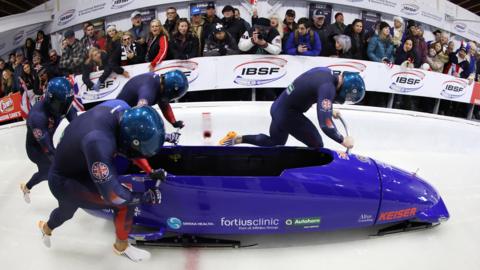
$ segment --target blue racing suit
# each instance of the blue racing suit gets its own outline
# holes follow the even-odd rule
[[[166,120],[173,125],[176,121],[173,111],[169,103],[169,101],[166,97],[162,96],[161,92],[160,75],[153,72],[141,74],[130,79],[124,86],[117,99],[124,100],[129,106],[133,107],[138,105],[139,101],[143,100],[146,101],[146,105],[152,106],[157,104],[161,110]]]
[[[132,225],[134,208],[141,202],[143,193],[132,192],[117,181],[117,171],[114,160],[117,155],[117,141],[120,118],[123,111],[131,107],[122,100],[112,100],[100,104],[79,116],[66,128],[63,139],[58,146],[54,161],[49,174],[49,187],[59,203],[59,207],[52,211],[47,225],[52,229],[57,228],[72,217],[78,208],[93,209],[109,209],[113,210],[117,238],[121,240],[127,240]]]
[[[42,100],[37,102],[30,111],[27,120],[26,152],[30,160],[36,164],[38,168],[38,172],[33,175],[26,185],[29,190],[42,181],[47,179],[49,169],[55,153],[55,150],[53,144],[53,136],[59,124],[64,117],[66,117],[68,121],[72,121],[77,115],[75,108],[70,108],[66,115],[58,116],[52,115],[48,110],[45,100]]]
[[[285,145],[289,134],[309,147],[323,147],[323,141],[318,131],[314,125],[304,114],[313,104],[317,103],[317,115],[320,127],[325,134],[338,143],[342,143],[344,138],[337,130],[332,120],[332,106],[335,96],[338,79],[329,68],[319,67],[310,70],[297,77],[292,84],[287,87],[272,105],[270,111],[272,119],[269,132],[270,136],[264,134],[252,135],[244,135],[241,142],[261,146],[266,146]]]

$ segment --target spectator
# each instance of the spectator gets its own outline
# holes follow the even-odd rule
[[[425,62],[426,64],[426,60],[428,53],[428,46],[423,36],[424,32],[422,28],[421,27],[417,27],[416,31],[414,31],[414,49],[419,59],[419,63],[414,67],[419,68],[424,64]]]
[[[42,66],[42,57],[39,51],[35,51],[33,55],[32,62],[32,68],[36,71],[38,71]]]
[[[231,35],[225,31],[222,24],[218,23],[214,31],[210,35],[206,41],[203,53],[205,57],[206,56],[213,56],[234,55],[240,53],[238,49],[237,43]]]
[[[148,38],[149,34],[149,30],[147,25],[143,23],[141,13],[140,11],[134,11],[133,13],[132,11],[130,18],[132,23],[132,27],[128,31],[131,33],[133,40],[131,41],[140,46],[141,46],[143,51],[146,51],[147,46],[146,42]]]
[[[122,37],[121,58],[121,64],[122,66],[135,64],[144,63],[145,59],[145,52],[142,46],[132,39],[134,38],[130,32],[125,32]]]
[[[335,18],[335,22],[328,26],[328,36],[331,36],[340,34],[344,34],[346,26],[344,23],[344,18],[343,13],[339,12],[337,12],[334,17]]]
[[[430,45],[435,42],[440,42],[441,40],[442,31],[438,29],[434,31],[433,30],[434,40],[431,40],[427,42],[427,45],[430,49]]]
[[[20,89],[20,83],[19,79],[23,72],[23,64],[26,60],[22,51],[20,49],[16,51],[15,56],[16,58],[14,67],[13,71],[14,79],[14,88],[16,89]]]
[[[366,53],[367,44],[366,39],[364,32],[364,30],[363,21],[359,19],[355,19],[352,23],[351,25],[347,26],[345,33],[345,34],[349,36],[352,44],[351,53],[353,59],[364,60],[368,59],[367,58]]]
[[[43,92],[40,92],[39,89],[38,84],[39,80],[36,73],[32,68],[29,62],[25,61],[22,65],[22,73],[19,80],[20,82],[20,93],[27,92],[27,95],[32,103],[32,105],[38,101]]]
[[[271,15],[269,19],[270,19],[270,24],[271,28],[273,28],[277,30],[279,34],[281,39],[283,39],[283,35],[284,36],[282,24],[280,24],[280,17],[276,14],[272,14],[274,15]]]
[[[431,44],[429,48],[429,52],[427,58],[426,57],[426,62],[430,67],[432,71],[437,72],[443,72],[444,64],[440,56],[440,53],[442,53],[442,46],[440,42],[439,41]]]
[[[146,62],[150,62],[149,69],[152,72],[158,64],[166,58],[168,50],[168,33],[163,27],[158,19],[153,19],[150,24],[150,33],[147,41]]]
[[[4,59],[0,58],[0,98],[4,96],[2,84],[2,79],[3,79],[1,75],[6,68],[7,70],[6,64]]]
[[[204,26],[203,31],[202,44],[206,44],[205,43],[206,40],[215,29],[216,25],[221,22],[220,18],[216,15],[215,5],[214,2],[209,2],[206,9],[206,15],[204,19]]]
[[[413,49],[413,41],[411,38],[407,38],[404,42],[402,47],[397,49],[396,51],[394,64],[402,66],[408,68],[414,68],[414,64],[416,60],[417,57],[414,50]]]
[[[97,48],[91,48],[89,52],[89,56],[85,61],[82,67],[82,79],[84,83],[89,89],[97,91],[100,89],[100,85],[103,84],[112,72],[122,75],[128,78],[129,74],[122,67],[116,66],[112,66],[109,62],[107,53]],[[90,73],[94,72],[103,70],[103,73],[95,84],[91,81],[90,77]]]
[[[166,12],[166,16],[167,18],[163,26],[168,33],[169,37],[172,37],[175,30],[176,24],[180,17],[179,16],[177,13],[177,9],[174,7],[168,7]]]
[[[29,38],[28,37],[25,41],[25,44],[23,50],[23,54],[27,61],[31,62],[33,57],[33,53],[35,50],[35,45],[33,39]]]
[[[14,52],[10,53],[8,58],[8,62],[6,63],[7,67],[13,71],[14,69],[15,64],[16,60],[16,56]]]
[[[49,52],[49,60],[46,65],[45,65],[48,76],[50,78],[56,77],[63,76],[63,72],[60,70],[59,65],[61,57],[59,56],[58,55],[56,50],[55,49],[51,49]]]
[[[122,37],[121,33],[117,32],[116,25],[112,24],[111,24],[106,27],[107,33],[106,46],[106,50],[108,57],[108,64],[113,68],[117,70],[120,70],[122,53],[121,47],[121,43],[120,41]],[[127,71],[123,71],[123,73],[127,75],[126,76],[124,76],[128,78],[129,76]]]
[[[199,42],[197,37],[192,33],[190,24],[186,18],[180,18],[177,22],[175,29],[169,43],[169,54],[171,59],[181,59],[183,60],[193,58],[199,56]]]
[[[88,22],[84,24],[84,35],[81,40],[80,40],[84,47],[86,51],[88,51],[93,47],[99,48],[99,47],[96,36],[95,37],[95,32],[94,25],[90,22]]]
[[[297,25],[295,21],[296,14],[294,10],[292,9],[288,9],[285,14],[285,17],[283,23],[283,31],[282,46],[285,47],[285,45],[290,35],[290,33],[294,32],[297,28]]]
[[[250,23],[249,23],[241,17],[241,16],[240,12],[238,8],[234,8],[234,15],[235,19],[239,20],[243,24],[246,31],[248,31],[251,27]]]
[[[50,42],[50,37],[46,35],[45,34],[42,30],[41,30],[37,32],[37,34],[35,44],[35,50],[39,51],[43,60],[44,60],[48,59],[48,55],[50,47],[51,47]]]
[[[371,39],[368,45],[367,50],[367,54],[370,60],[377,62],[386,62],[393,63],[393,46],[392,39],[390,35],[390,29],[389,25],[385,22],[381,22],[379,25],[379,35],[375,34]]]
[[[105,31],[101,30],[97,30],[99,31],[96,31],[95,37],[97,41],[98,48],[101,50],[107,51],[107,39],[105,33]]]
[[[251,54],[270,54],[277,55],[281,53],[282,49],[281,41],[280,36],[277,30],[270,27],[270,20],[265,18],[258,18],[255,22],[255,24],[250,31],[246,31],[243,35],[240,41],[238,46],[241,51]]]
[[[404,21],[401,17],[395,16],[394,19],[394,25],[392,31],[392,41],[395,48],[396,48],[400,47],[402,43],[402,39],[404,35],[405,30]]]
[[[320,55],[322,56],[326,56],[326,52],[329,50],[327,49],[328,43],[328,34],[327,30],[328,26],[325,22],[325,15],[321,9],[318,9],[314,11],[313,16],[313,25],[311,26],[311,30],[312,30],[318,34],[322,48]]]
[[[290,36],[286,44],[285,52],[290,55],[319,56],[321,49],[321,43],[318,34],[310,29],[310,24],[309,19],[305,18],[301,18],[298,22],[297,28],[294,32],[290,33]]]
[[[67,74],[76,74],[74,75],[80,74],[83,62],[86,54],[85,49],[80,41],[76,39],[73,30],[67,30],[64,35],[66,41],[62,45],[62,57],[59,63],[59,68]]]
[[[3,95],[6,96],[12,93],[17,92],[17,89],[14,88],[14,82],[13,73],[10,69],[6,68],[8,69],[3,70],[2,75],[2,87]]]
[[[235,18],[234,13],[234,9],[231,5],[226,5],[222,10],[223,17],[221,21],[223,26],[226,31],[230,33],[233,38],[238,42],[242,36],[243,33],[247,31],[247,30],[244,25],[241,21]]]
[[[325,54],[330,57],[347,58],[352,58],[351,51],[351,40],[349,36],[341,34],[342,35],[335,35],[332,37],[334,46],[330,47],[330,51],[329,51]]]
[[[46,68],[45,67],[41,67],[37,72],[37,77],[38,81],[37,85],[38,89],[38,92],[44,94],[47,89],[48,82],[50,77],[48,76],[48,72]]]
[[[198,38],[199,42],[199,56],[200,56],[204,46],[204,40],[205,38],[203,37],[204,31],[204,21],[201,15],[201,9],[197,7],[193,7],[191,11],[191,26],[193,34]]]

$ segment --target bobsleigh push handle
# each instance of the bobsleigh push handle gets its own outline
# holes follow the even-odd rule
[[[341,122],[345,130],[346,134],[346,136],[349,136],[349,133],[347,125],[345,121],[341,115],[338,118]],[[346,153],[349,154],[350,154],[350,150],[351,149],[347,148]]]

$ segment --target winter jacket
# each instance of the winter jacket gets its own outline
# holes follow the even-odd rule
[[[215,15],[214,17],[204,17],[203,20],[204,21],[203,26],[203,32],[201,37],[198,37],[202,39],[202,44],[205,44],[205,41],[209,38],[210,34],[214,31],[217,24],[217,23],[221,23],[221,19]]]
[[[231,35],[227,32],[225,32],[225,39],[221,41],[217,39],[213,33],[209,37],[206,41],[203,52],[203,56],[213,56],[234,55],[240,53],[237,43]]]
[[[69,74],[81,74],[81,67],[85,58],[87,53],[84,47],[80,41],[76,40],[71,46],[67,46],[66,48],[62,49],[62,56],[60,60],[59,67],[64,71]]]
[[[244,32],[247,31],[244,24],[239,20],[234,18],[229,18],[231,19],[222,18],[221,22],[225,30],[231,34],[234,39],[235,39],[238,43],[241,38]]]
[[[199,42],[198,38],[191,33],[187,33],[186,39],[187,40],[183,41],[180,34],[174,34],[169,43],[169,59],[183,59],[181,60],[197,57],[199,56]]]
[[[317,33],[320,39],[321,46],[322,48],[320,52],[321,57],[322,56],[326,56],[324,55],[325,51],[325,47],[328,42],[328,35],[327,28],[326,24],[323,24],[322,27],[318,28],[314,25],[311,26],[311,30]]]
[[[246,31],[243,35],[240,41],[238,46],[241,51],[250,54],[268,54],[277,55],[281,53],[282,49],[281,39],[279,34],[276,29],[270,28],[265,39],[267,43],[265,47],[258,46],[252,42],[251,37],[253,36],[253,32],[254,28],[253,27],[250,31]]]
[[[322,45],[320,39],[317,33],[311,30],[304,35],[300,36],[297,29],[297,31],[290,33],[290,36],[287,41],[286,46],[284,50],[287,54],[292,55],[317,56],[321,53]],[[297,50],[299,45],[304,45],[307,47],[307,51],[301,53]]]
[[[166,35],[162,35],[162,36],[149,37],[149,39],[147,42],[147,49],[145,59],[146,62],[150,62],[150,66],[154,67],[166,58],[168,50],[168,39]]]
[[[163,26],[168,33],[169,33],[169,37],[172,37],[174,33],[176,24],[180,17],[178,15],[171,21],[167,19],[164,24]]]
[[[122,66],[136,64],[145,62],[145,52],[144,47],[137,43],[138,42],[133,42],[128,46],[121,46],[121,62],[120,62]],[[130,59],[128,57],[128,52],[132,52],[134,56]]]
[[[391,62],[393,62],[393,44],[390,39],[386,39],[384,40],[380,39],[378,35],[374,35],[371,39],[368,45],[367,50],[367,54],[370,60],[373,61],[378,62],[382,62],[382,58],[386,58]]]
[[[121,66],[115,66],[110,63],[107,53],[101,52],[102,65],[98,65],[93,60],[88,63],[85,62],[82,67],[82,79],[86,86],[90,89],[92,88],[94,84],[90,78],[90,73],[95,72],[102,70],[104,71],[98,80],[102,83],[106,82],[105,81],[112,72],[112,71],[118,74],[123,74],[124,70]]]
[[[402,65],[405,61],[408,61],[412,63],[413,64],[417,61],[417,57],[415,52],[413,49],[413,47],[410,51],[406,52],[404,51],[403,47],[399,47],[401,48],[398,48],[395,55],[395,59],[394,64],[398,65]]]

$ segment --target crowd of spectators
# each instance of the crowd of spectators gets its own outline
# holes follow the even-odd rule
[[[221,10],[222,18],[217,16],[215,6],[212,2],[207,7],[204,15],[199,8],[193,8],[190,13],[192,18],[181,18],[174,7],[167,8],[165,23],[155,18],[148,25],[144,22],[140,11],[134,11],[130,16],[132,25],[130,29],[117,29],[116,25],[111,24],[106,26],[106,31],[96,30],[92,23],[86,22],[83,26],[84,35],[79,41],[72,30],[66,30],[63,34],[61,54],[51,48],[50,37],[40,30],[35,39],[28,38],[23,47],[10,54],[8,60],[0,59],[0,97],[15,92],[31,91],[33,95],[42,95],[47,78],[71,74],[81,74],[87,87],[96,91],[112,71],[129,78],[122,66],[148,62],[152,71],[157,64],[166,59],[186,59],[202,56],[217,56],[241,54],[265,54],[276,55],[281,54],[346,58],[379,62],[389,65],[395,64],[408,68],[419,68],[443,73],[473,81],[479,79],[480,68],[480,59],[475,42],[464,42],[456,49],[447,32],[435,30],[435,40],[425,41],[423,27],[413,20],[404,21],[401,17],[395,17],[393,26],[382,20],[375,23],[375,31],[366,31],[364,21],[357,19],[345,25],[343,13],[339,12],[334,15],[334,21],[331,25],[325,20],[326,16],[322,10],[315,10],[311,18],[296,18],[295,10],[287,9],[283,19],[278,15],[273,15],[268,18],[259,17],[257,11],[254,11],[250,22],[241,18],[239,10],[227,5]],[[394,107],[398,108],[431,111],[433,107],[432,103],[421,98],[404,96],[395,98]],[[369,93],[364,104],[378,106],[386,106],[388,95],[379,93]],[[453,102],[442,102],[441,113],[456,115],[463,113],[467,109]],[[91,71],[105,71],[96,84],[91,81],[89,75]]]

